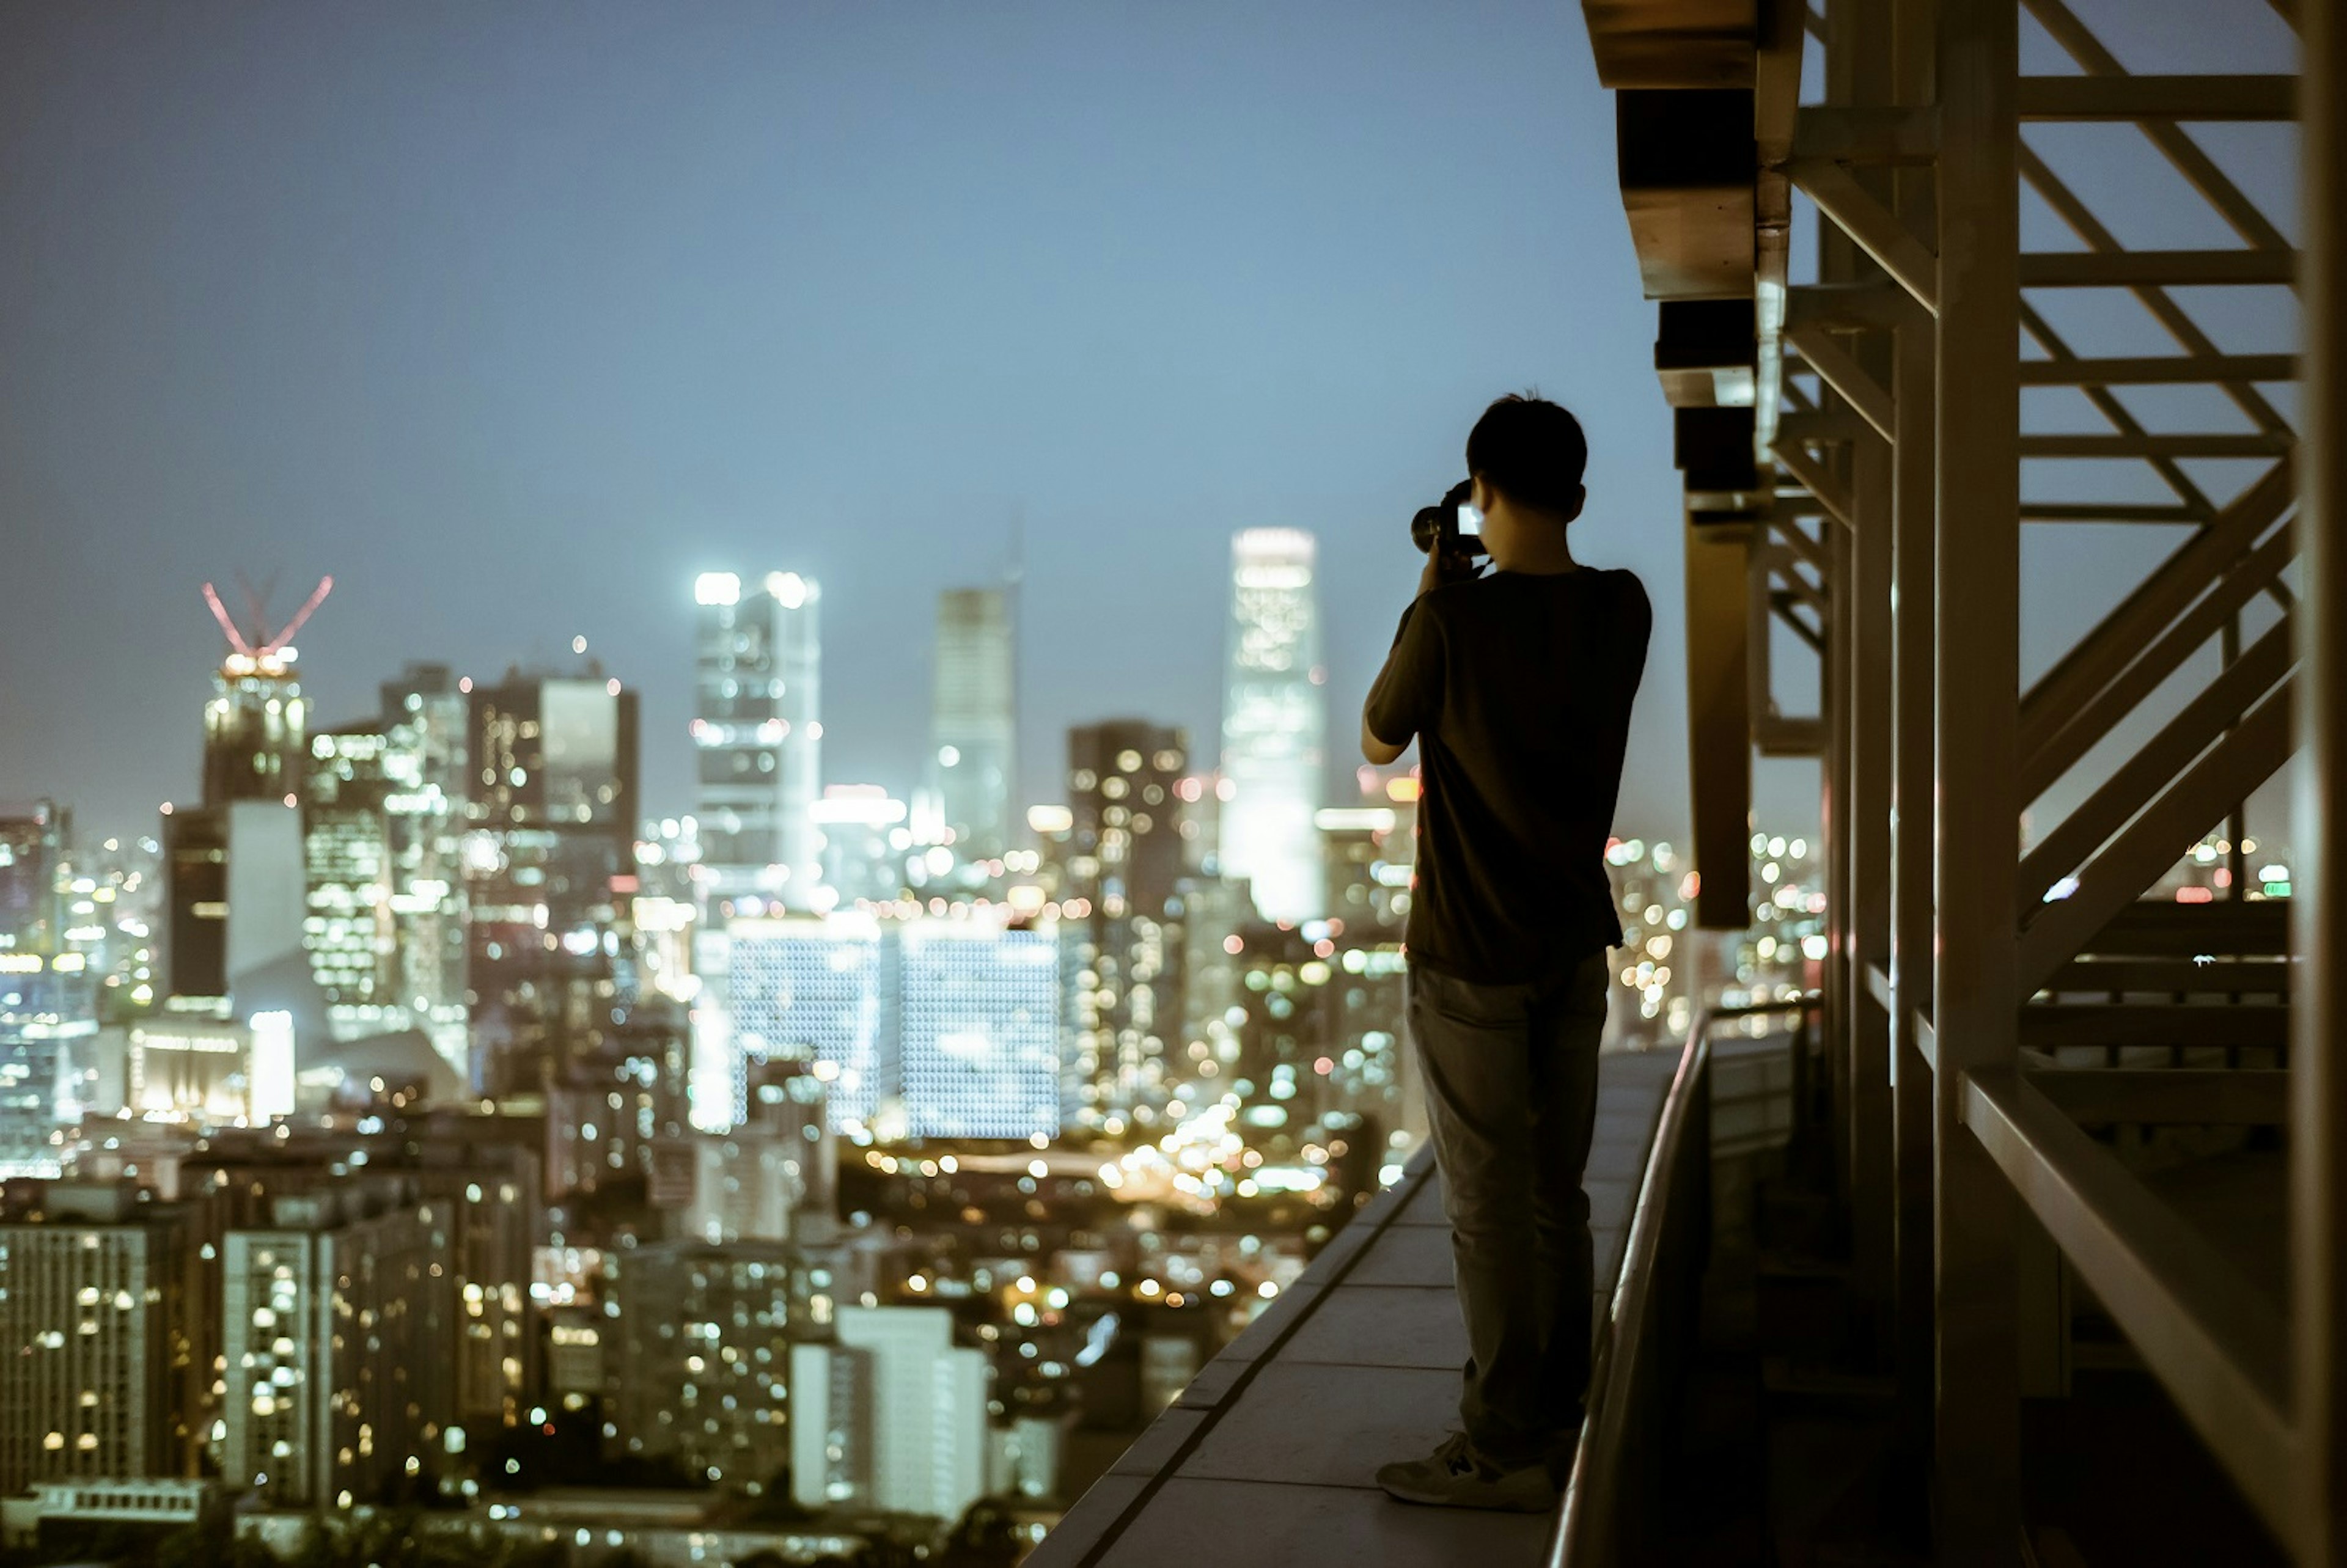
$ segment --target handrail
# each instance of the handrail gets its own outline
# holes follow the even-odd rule
[[[1614,1396],[1614,1368],[1623,1366],[1624,1391],[1643,1338],[1655,1266],[1662,1238],[1676,1155],[1710,1050],[1709,1031],[1718,1022],[1741,1018],[1807,1011],[1820,1005],[1820,992],[1806,992],[1799,999],[1734,1007],[1707,1007],[1697,1012],[1658,1117],[1624,1249],[1623,1261],[1594,1353],[1582,1434],[1563,1497],[1547,1561],[1550,1568],[1573,1568],[1576,1553],[1590,1549],[1597,1510],[1618,1502],[1614,1472],[1630,1400]]]

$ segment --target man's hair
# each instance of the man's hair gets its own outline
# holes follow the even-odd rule
[[[1588,446],[1582,426],[1569,410],[1532,395],[1508,394],[1491,404],[1474,425],[1466,444],[1467,467],[1517,504],[1539,511],[1570,514],[1585,470]]]

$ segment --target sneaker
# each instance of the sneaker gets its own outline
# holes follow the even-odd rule
[[[1480,1454],[1463,1432],[1455,1432],[1428,1458],[1388,1463],[1378,1470],[1375,1480],[1383,1491],[1399,1501],[1419,1504],[1544,1513],[1555,1506],[1559,1494],[1545,1465],[1537,1460],[1506,1469]]]

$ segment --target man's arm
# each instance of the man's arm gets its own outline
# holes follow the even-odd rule
[[[1442,681],[1440,641],[1420,600],[1434,588],[1453,579],[1439,559],[1430,557],[1422,571],[1418,595],[1405,614],[1393,644],[1363,706],[1360,751],[1369,764],[1384,767],[1401,757],[1410,743],[1433,719],[1440,699]]]

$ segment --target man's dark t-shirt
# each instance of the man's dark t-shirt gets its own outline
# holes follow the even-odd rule
[[[1365,711],[1369,732],[1390,745],[1419,740],[1422,789],[1418,807],[1417,874],[1406,935],[1411,960],[1470,983],[1509,984],[1547,980],[1623,938],[1604,857],[1619,789],[1632,704],[1644,668],[1653,614],[1645,589],[1632,572],[1583,569],[1555,576],[1504,572],[1441,587],[1418,599],[1405,614],[1390,661]]]

